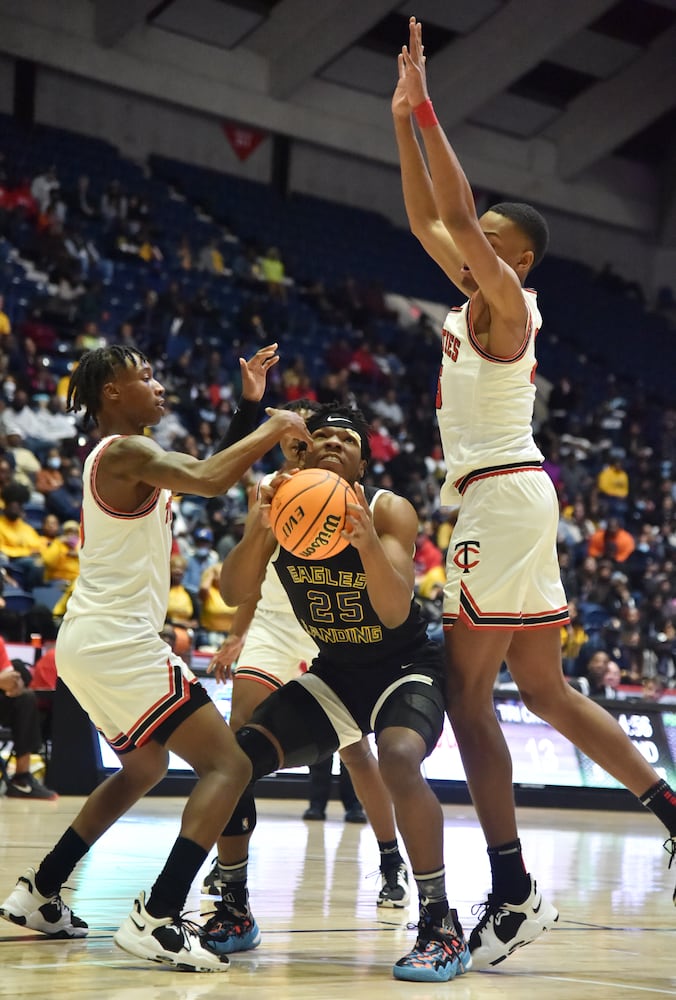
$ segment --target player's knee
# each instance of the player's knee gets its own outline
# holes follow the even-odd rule
[[[251,762],[253,771],[252,780],[256,780],[277,770],[280,765],[278,754],[274,745],[268,736],[259,729],[251,726],[244,726],[236,732],[236,738],[241,748]]]
[[[404,784],[409,784],[416,781],[420,774],[420,767],[425,755],[425,748],[421,737],[416,733],[402,730],[396,733],[386,733],[384,738],[379,742],[379,765],[383,779],[389,788]]]

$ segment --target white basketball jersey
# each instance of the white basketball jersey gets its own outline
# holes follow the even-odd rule
[[[116,510],[108,506],[98,494],[96,478],[99,461],[105,450],[119,435],[113,435],[103,439],[86,459],[83,472],[83,497],[81,523],[80,573],[68,603],[65,620],[84,615],[129,616],[150,621],[154,630],[159,633],[165,620],[170,583],[169,560],[172,539],[171,512],[172,491],[156,488],[138,509],[131,513]]]
[[[529,321],[521,347],[512,357],[504,359],[491,356],[482,347],[473,328],[471,299],[461,307],[450,311],[445,320],[442,335],[442,360],[437,390],[437,415],[447,473],[441,492],[441,503],[447,505],[457,504],[459,497],[455,484],[470,472],[499,465],[523,462],[543,461],[543,456],[534,442],[531,424],[535,394],[535,339],[541,323],[535,292],[524,288],[523,293],[528,309]]]

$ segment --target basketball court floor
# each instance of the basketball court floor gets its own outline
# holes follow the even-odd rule
[[[394,981],[390,968],[414,943],[418,901],[414,890],[408,911],[379,911],[376,907],[378,854],[371,828],[344,824],[339,803],[331,803],[325,823],[306,823],[300,818],[306,802],[291,799],[259,801],[259,823],[253,840],[249,870],[253,908],[263,935],[259,949],[233,956],[227,974],[182,973],[135,959],[115,947],[111,935],[126,915],[139,888],[149,889],[176,835],[183,799],[150,797],[144,800],[103,837],[75,872],[63,897],[91,927],[87,940],[54,942],[0,920],[0,998],[91,1000],[373,1000],[396,997],[418,1000],[443,996],[453,1000],[545,1000],[624,1000],[676,997],[676,909],[672,902],[676,869],[668,871],[660,825],[649,813],[528,809],[519,810],[525,856],[542,889],[561,910],[557,927],[489,973],[471,972],[447,984],[413,984]],[[53,804],[0,799],[0,898],[6,897],[23,868],[39,860],[79,809],[82,799],[65,796]],[[485,897],[489,874],[482,835],[470,806],[445,806],[445,855],[449,895],[468,931],[474,925],[471,906]],[[210,905],[194,885],[187,908],[205,911]]]

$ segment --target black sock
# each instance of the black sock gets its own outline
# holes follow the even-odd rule
[[[434,924],[440,925],[449,912],[449,907],[445,884],[445,868],[443,867],[437,871],[419,875],[414,873],[414,878],[418,889],[420,909],[428,914]]]
[[[171,851],[163,869],[152,888],[150,896],[146,904],[146,909],[151,916],[160,917],[169,915],[178,916],[183,908],[191,885],[198,871],[206,859],[208,852],[192,840],[179,835]]]
[[[51,851],[45,856],[36,873],[35,883],[37,891],[42,895],[48,897],[56,895],[79,861],[89,851],[89,846],[70,826]]]
[[[403,859],[400,853],[397,840],[395,839],[388,842],[382,842],[378,841],[378,845],[380,853],[380,870],[385,873],[397,868],[403,863]]]
[[[526,900],[530,892],[530,880],[526,871],[521,852],[521,843],[518,839],[512,842],[488,848],[488,853],[492,876],[493,894],[502,902],[521,903]]]
[[[643,794],[640,798],[641,803],[649,809],[664,823],[671,837],[676,837],[676,795],[666,781],[660,780]]]

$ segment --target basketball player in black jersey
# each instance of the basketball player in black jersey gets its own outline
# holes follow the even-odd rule
[[[361,488],[360,482],[370,457],[367,425],[360,412],[330,404],[309,418],[307,425],[313,441],[304,465],[332,470],[354,485],[360,503],[348,507],[350,545],[334,556],[312,561],[293,556],[278,546],[268,524],[268,501],[284,477],[277,477],[251,509],[243,538],[224,561],[221,582],[225,601],[238,602],[258,592],[267,564],[271,559],[300,623],[320,649],[308,672],[270,695],[236,736],[252,763],[254,780],[281,768],[313,764],[372,731],[376,736],[380,771],[393,800],[397,823],[409,855],[420,898],[418,936],[412,951],[393,966],[395,978],[416,981],[447,981],[464,972],[472,963],[455,911],[448,909],[443,856],[443,817],[440,805],[421,773],[421,764],[434,748],[442,731],[444,715],[441,650],[427,638],[425,624],[413,599],[414,571],[412,556],[418,524],[417,513],[407,500],[388,491]]]

